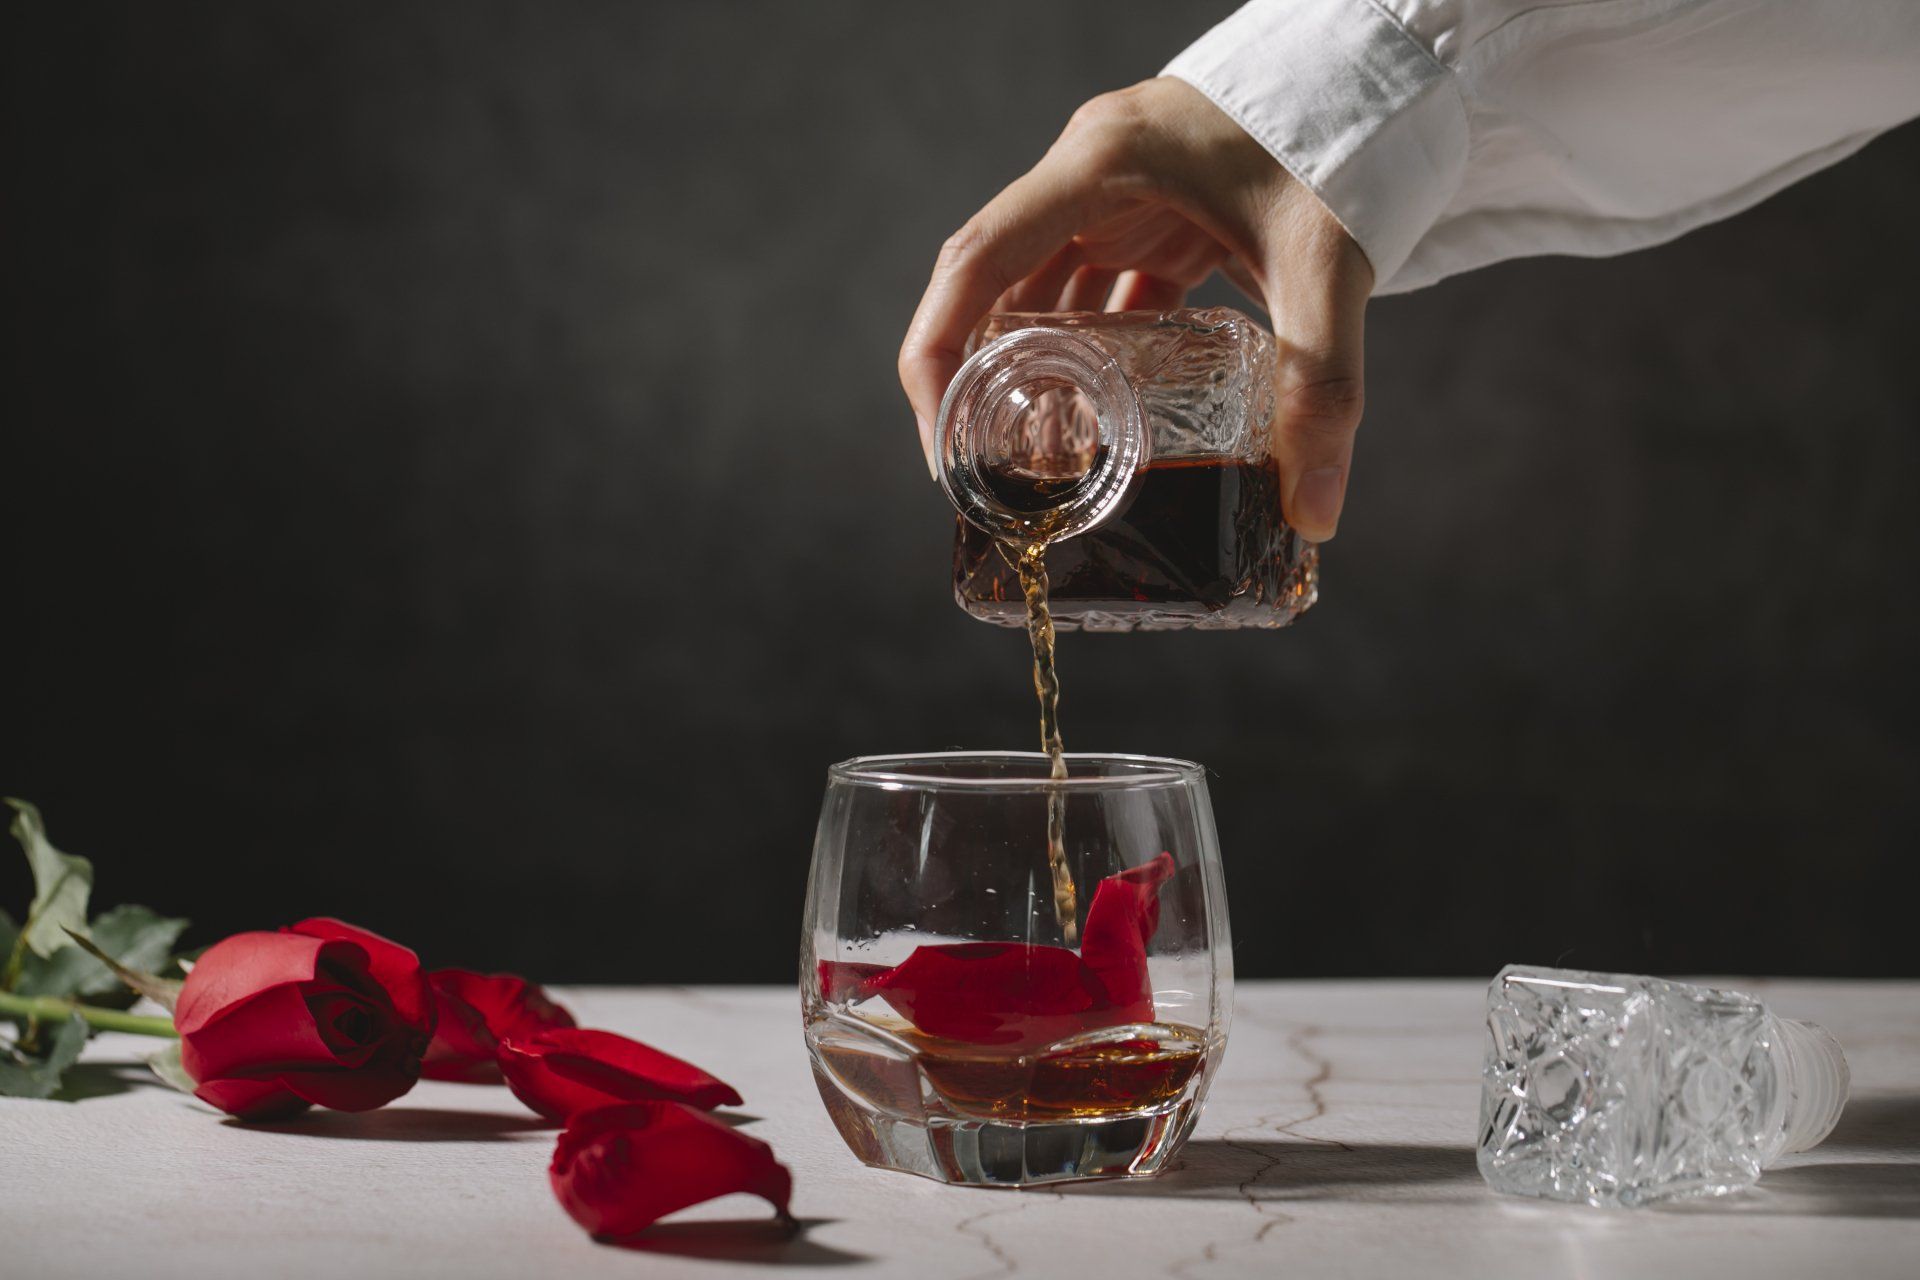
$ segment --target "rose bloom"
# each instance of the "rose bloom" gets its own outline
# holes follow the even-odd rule
[[[434,1025],[434,1006],[426,977],[414,952],[384,938],[333,919],[315,917],[278,932],[249,932],[231,936],[208,949],[188,973],[174,1012],[183,1063],[200,1100],[247,1121],[282,1119],[313,1105],[348,1111],[372,1110],[407,1092],[417,1080]]]

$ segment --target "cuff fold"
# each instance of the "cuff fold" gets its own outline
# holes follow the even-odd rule
[[[1195,87],[1229,115],[1322,200],[1365,252],[1375,272],[1375,294],[1396,292],[1393,278],[1448,205],[1463,178],[1468,154],[1467,111],[1452,72],[1389,15],[1368,0],[1254,0],[1201,37],[1162,71]]]

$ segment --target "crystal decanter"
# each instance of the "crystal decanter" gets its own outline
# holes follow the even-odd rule
[[[1271,441],[1276,344],[1271,334],[1239,311],[1213,308],[1115,313],[993,314],[975,337],[971,356],[949,384],[936,426],[935,450],[941,484],[959,512],[954,557],[955,599],[971,616],[1008,626],[1025,625],[1026,603],[1013,563],[1017,550],[1044,543],[1053,625],[1062,630],[1238,629],[1284,627],[1315,602],[1318,552],[1281,518],[1281,481]]]
[[[1781,1155],[1813,1148],[1834,1128],[1847,1097],[1850,1074],[1838,1044],[1821,1027],[1779,1018],[1752,996],[1647,977],[1510,965],[1493,980],[1488,993],[1488,1028],[1477,1161],[1485,1181],[1497,1192],[1606,1206],[1635,1206],[1665,1199],[1723,1194],[1749,1187]]]

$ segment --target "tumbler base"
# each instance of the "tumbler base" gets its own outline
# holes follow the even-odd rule
[[[1115,1116],[1032,1121],[963,1119],[936,1115],[892,1116],[847,1093],[828,1073],[815,1066],[815,1077],[822,1099],[844,1141],[863,1163],[956,1185],[1021,1188],[1076,1181],[1153,1176],[1165,1168],[1190,1133],[1199,1115],[1199,1100],[1191,1096],[1159,1109]]]

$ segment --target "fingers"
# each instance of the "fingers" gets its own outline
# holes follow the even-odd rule
[[[1326,215],[1334,235],[1316,228],[1303,235],[1285,235],[1268,258],[1275,265],[1264,288],[1280,348],[1276,376],[1274,451],[1280,466],[1284,513],[1289,523],[1310,541],[1323,542],[1335,535],[1342,508],[1364,397],[1364,309],[1372,287],[1372,270],[1355,244]]]
[[[1373,278],[1365,257],[1332,215],[1223,112],[1177,81],[1155,80],[1087,103],[1044,159],[974,216],[944,245],[899,353],[899,371],[932,469],[932,433],[942,395],[962,362],[968,337],[990,309],[1041,310],[1164,309],[1181,305],[1187,290],[1217,268],[1266,301],[1279,343],[1273,449],[1279,466],[1285,516],[1305,537],[1319,542],[1337,530],[1362,406],[1364,313]]]
[[[1107,309],[1114,311],[1145,310],[1170,310],[1180,307],[1186,299],[1187,287],[1175,280],[1168,280],[1137,270],[1130,270],[1121,274],[1108,301]]]
[[[1239,256],[1230,256],[1220,264],[1221,274],[1239,290],[1249,300],[1263,308],[1266,304],[1265,287],[1257,276]]]
[[[910,325],[899,356],[898,372],[916,416],[923,444],[931,460],[932,428],[944,390],[962,362],[967,337],[1000,295],[1057,256],[1088,217],[1096,186],[1086,167],[1052,155],[1001,193],[943,245],[929,284]]]
[[[1084,266],[1076,272],[1060,296],[1057,310],[1064,312],[1104,310],[1109,296],[1120,274],[1117,269],[1091,266]]]
[[[1018,312],[1040,312],[1056,310],[1059,299],[1078,270],[1085,262],[1085,251],[1078,241],[1071,241],[1038,269],[1016,284],[1003,295],[1004,310]]]
[[[1002,294],[997,310],[1034,312],[1164,310],[1181,306],[1189,289],[1204,279],[1227,258],[1225,248],[1183,218],[1162,208],[1146,207],[1109,220],[1091,235],[1084,230],[1031,275]],[[1145,228],[1148,234],[1115,237],[1113,225],[1130,220],[1136,224],[1153,217],[1159,224]]]

